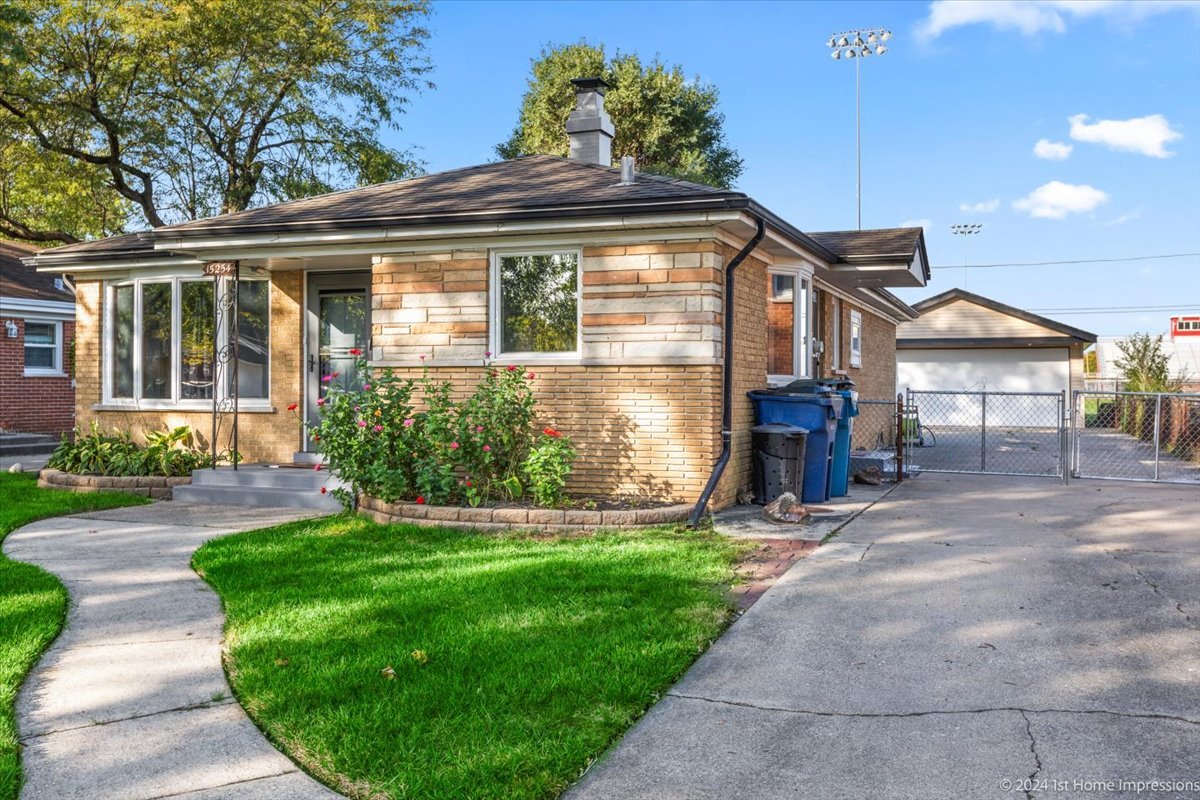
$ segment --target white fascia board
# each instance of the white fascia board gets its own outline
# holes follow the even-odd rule
[[[7,297],[0,299],[0,314],[16,317],[40,317],[67,320],[75,318],[75,303],[71,302],[28,299]]]
[[[182,270],[202,268],[204,262],[191,257],[164,257],[140,259],[126,259],[105,261],[101,259],[86,262],[67,264],[49,264],[39,258],[33,265],[39,273],[64,273],[77,274],[103,272],[111,272],[125,274],[132,270],[142,273],[148,270],[158,270],[166,274],[174,274]]]
[[[714,227],[682,227],[590,232],[566,232],[560,231],[508,236],[462,237],[405,241],[317,245],[282,245],[252,248],[247,247],[221,250],[193,250],[194,255],[201,260],[306,259],[354,255],[377,258],[454,250],[482,250],[496,248],[559,246],[579,246],[640,243],[648,240],[672,241],[714,238]]]
[[[607,217],[571,218],[502,222],[486,222],[420,227],[375,228],[356,231],[321,231],[265,234],[259,235],[215,235],[209,238],[161,237],[154,241],[155,250],[186,252],[219,252],[227,256],[228,252],[241,249],[301,245],[336,246],[338,252],[349,252],[344,246],[361,243],[377,244],[427,239],[463,239],[543,233],[560,233],[612,230],[641,230],[649,228],[685,226],[711,226],[735,219],[742,213],[737,211],[666,214],[643,214]]]

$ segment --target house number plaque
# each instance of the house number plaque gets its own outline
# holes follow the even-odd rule
[[[235,274],[237,267],[237,261],[216,261],[204,263],[203,274],[206,276],[231,276]]]

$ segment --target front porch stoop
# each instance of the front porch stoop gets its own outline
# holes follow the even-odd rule
[[[174,491],[174,499],[182,502],[221,505],[258,506],[304,508],[336,512],[343,508],[332,491],[345,487],[344,483],[326,469],[316,470],[310,467],[264,464],[242,464],[236,471],[231,467],[194,470],[191,485],[177,487]]]

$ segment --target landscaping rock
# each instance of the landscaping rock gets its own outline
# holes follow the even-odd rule
[[[23,467],[20,462],[16,462],[9,467],[8,470],[9,473],[19,473],[23,471]]]
[[[859,484],[876,486],[881,485],[883,478],[883,474],[877,466],[871,465],[853,474],[853,479],[854,483]]]
[[[769,521],[778,523],[793,524],[805,521],[809,513],[793,493],[784,493],[777,499],[763,508],[763,516]]]

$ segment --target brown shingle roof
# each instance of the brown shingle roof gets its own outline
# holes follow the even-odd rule
[[[56,288],[55,281],[58,276],[40,273],[22,263],[22,258],[32,255],[36,252],[36,247],[12,241],[0,240],[0,297],[65,302],[74,302],[74,297],[70,290]]]
[[[822,232],[810,232],[809,236],[817,241],[843,258],[882,256],[911,256],[915,253],[923,233],[923,228],[892,228],[886,229]]]
[[[244,229],[330,222],[354,222],[359,224],[472,212],[535,209],[567,205],[602,205],[643,200],[665,200],[720,196],[745,197],[741,193],[639,172],[636,182],[627,186],[619,183],[619,170],[543,155],[534,155],[311,197],[157,229],[156,234],[186,233],[234,226]]]

